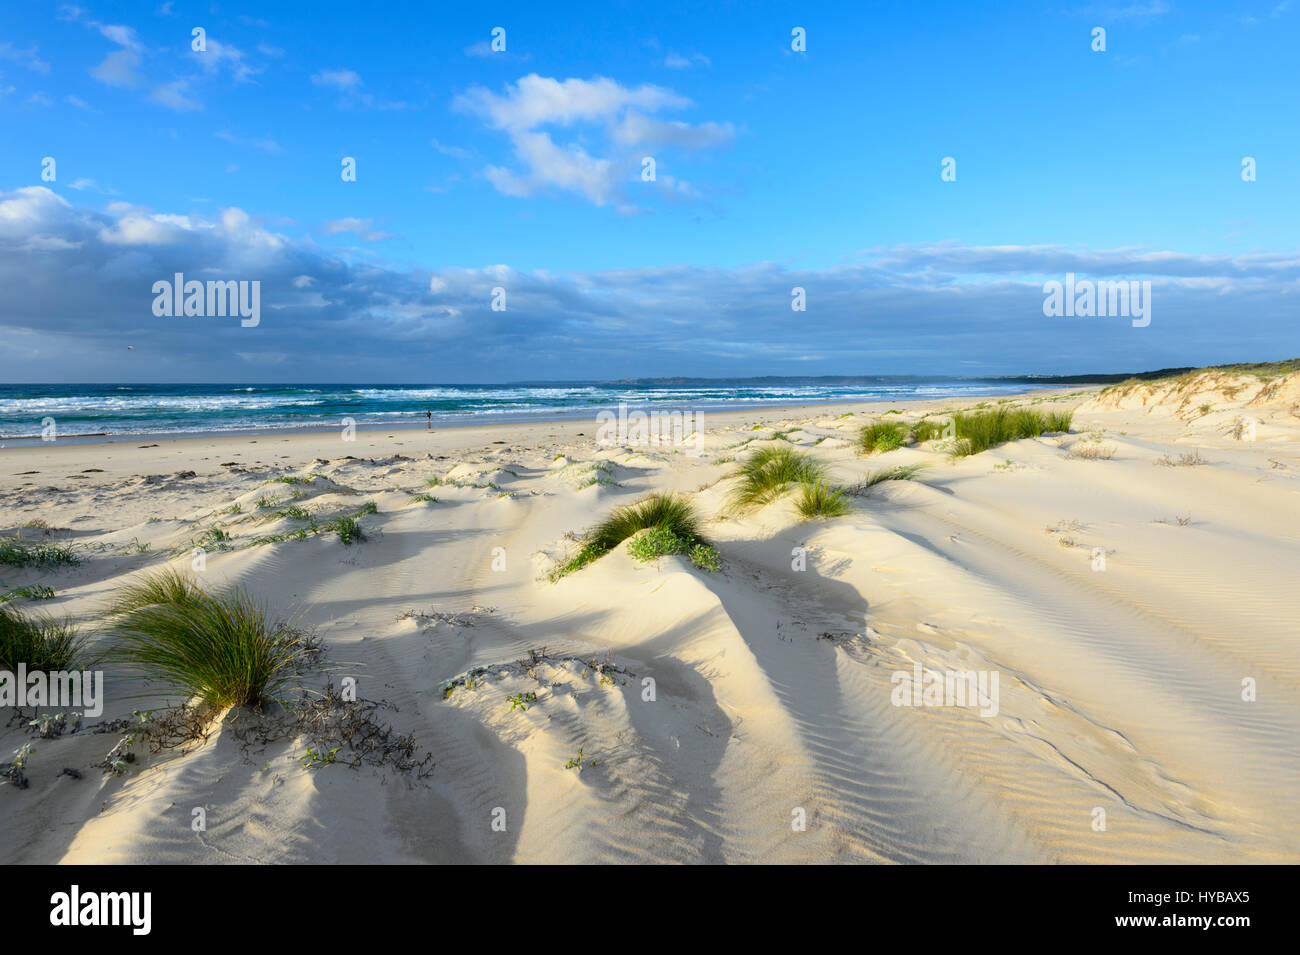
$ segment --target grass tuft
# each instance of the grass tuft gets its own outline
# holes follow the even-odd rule
[[[0,603],[0,669],[14,673],[21,662],[30,671],[51,671],[83,669],[92,663],[86,658],[86,640],[68,620],[58,621],[45,614],[24,612],[14,605]]]
[[[12,538],[0,538],[0,564],[15,567],[41,567],[65,565],[70,567],[80,562],[71,545],[67,545],[48,542],[28,542],[16,536]]]
[[[913,481],[926,466],[922,464],[909,464],[892,468],[882,469],[872,472],[862,481],[845,489],[845,493],[854,496],[861,495],[878,484],[889,481]]]
[[[54,599],[56,594],[53,589],[45,585],[34,584],[16,588],[0,595],[0,603],[6,603],[17,599],[38,600]]]
[[[732,509],[742,512],[759,508],[779,498],[791,485],[824,481],[827,473],[826,465],[789,447],[759,449],[745,461],[735,476],[739,482],[728,497],[728,504]]]
[[[880,421],[864,427],[861,431],[859,437],[860,446],[863,453],[867,454],[888,452],[903,446],[907,439],[907,430],[902,423]]]
[[[149,575],[133,583],[124,585],[117,590],[107,608],[108,615],[120,615],[152,605],[163,604],[183,605],[201,595],[202,590],[194,579],[173,569],[166,569]]]
[[[583,543],[578,553],[566,563],[551,573],[550,579],[554,581],[591,563],[640,531],[652,528],[663,529],[688,546],[702,541],[698,533],[699,520],[689,502],[672,494],[652,494],[633,504],[617,507],[602,521],[583,535]]]
[[[963,457],[979,453],[1006,442],[1039,436],[1051,432],[1069,432],[1072,412],[1039,412],[1029,409],[1012,409],[1000,408],[974,414],[958,413],[953,416],[956,439],[952,452],[954,456]]]
[[[797,511],[803,520],[809,520],[842,516],[852,509],[845,497],[845,490],[827,484],[820,480],[802,483],[800,496],[795,501]]]
[[[219,709],[237,705],[258,705],[270,701],[314,649],[305,633],[283,622],[271,622],[264,607],[238,588],[210,593],[189,578],[172,572],[153,576],[118,593],[112,605],[123,608],[110,623],[111,656],[124,667]]]

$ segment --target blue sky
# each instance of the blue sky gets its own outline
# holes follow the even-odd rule
[[[1125,0],[1115,4],[670,4],[462,5],[385,4],[382,18],[355,4],[186,4],[29,4],[11,9],[0,28],[0,224],[0,341],[9,380],[313,380],[464,381],[666,375],[1076,372],[1288,357],[1300,353],[1296,306],[1300,265],[1300,86],[1294,75],[1300,11],[1285,0],[1220,4]],[[1142,329],[1116,318],[1044,318],[1042,283],[1072,270],[1097,279],[1153,281],[1153,323]],[[155,318],[150,285],[173,275],[262,281],[263,321],[254,329],[218,318]],[[794,285],[807,289],[808,311],[790,311]],[[506,288],[507,311],[490,311],[491,289]],[[942,158],[956,159],[956,182],[940,181]],[[342,157],[356,158],[356,182],[341,180]],[[641,181],[642,157],[655,158],[656,181]],[[1242,182],[1241,162],[1254,157],[1258,180]],[[493,27],[505,28],[505,52],[490,50]],[[207,50],[191,51],[192,28],[204,28]],[[806,51],[791,49],[792,28],[806,31]],[[1094,27],[1106,29],[1106,51],[1092,50]],[[56,179],[42,180],[43,158],[56,159]]]

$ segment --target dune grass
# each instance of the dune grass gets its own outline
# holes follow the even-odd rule
[[[52,671],[82,669],[93,664],[86,652],[87,641],[68,620],[58,621],[46,614],[25,612],[16,606],[7,603],[0,605],[0,670],[15,672],[21,662],[30,671]]]
[[[739,512],[751,511],[777,499],[793,485],[822,482],[826,480],[827,468],[823,463],[790,447],[761,448],[748,458],[734,476],[739,481],[728,497],[728,507]]]
[[[209,593],[192,579],[174,572],[162,572],[120,590],[112,602],[113,616],[109,625],[110,658],[127,669],[220,710],[233,705],[259,705],[274,699],[285,683],[314,650],[306,634],[285,622],[272,622],[263,606],[239,588]]]
[[[167,604],[184,605],[202,595],[202,589],[192,577],[172,569],[165,569],[119,587],[112,597],[106,611],[110,615],[120,615],[152,605]]]
[[[0,538],[0,565],[15,567],[28,567],[69,566],[75,565],[80,562],[71,545],[36,541],[27,541],[15,536],[11,538]]]
[[[832,486],[820,480],[801,483],[800,497],[795,500],[796,508],[802,520],[809,520],[841,516],[851,511],[851,506],[845,498],[845,489]]]
[[[890,481],[913,481],[926,466],[922,464],[909,464],[890,468],[882,469],[872,472],[862,481],[844,489],[845,493],[852,496],[858,496],[879,484]]]
[[[912,429],[912,437],[918,444],[923,442],[942,437],[948,418],[933,419],[926,417],[916,422]]]
[[[958,457],[973,455],[1010,441],[1039,436],[1051,432],[1069,432],[1073,412],[1040,412],[1029,409],[1012,409],[1000,408],[972,414],[958,413],[953,415],[956,439],[952,453]]]
[[[0,603],[4,603],[19,599],[34,600],[41,600],[54,599],[56,594],[53,589],[45,585],[34,584],[16,588],[0,595]]]
[[[901,422],[891,421],[878,421],[863,428],[859,435],[860,448],[864,454],[881,453],[897,449],[905,444],[907,439],[907,429]]]
[[[591,563],[640,531],[655,528],[662,540],[666,540],[665,531],[684,546],[693,546],[698,543],[704,543],[698,532],[699,520],[689,502],[673,494],[658,493],[650,495],[633,504],[616,507],[605,519],[586,532],[582,538],[582,546],[574,557],[551,573],[550,579],[554,581]]]

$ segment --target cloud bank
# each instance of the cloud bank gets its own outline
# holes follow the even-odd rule
[[[1072,373],[1289,357],[1300,354],[1300,255],[1209,256],[1137,249],[1083,250],[1052,246],[973,247],[950,243],[865,249],[849,264],[815,270],[770,261],[729,269],[683,265],[567,273],[519,271],[503,264],[469,269],[403,269],[356,263],[311,241],[271,230],[235,207],[208,218],[164,213],[121,202],[100,210],[74,204],[46,187],[31,186],[0,194],[0,349],[9,381],[492,381],[673,375],[960,374]],[[1087,277],[1153,281],[1153,324],[1136,330],[1124,319],[1044,317],[1042,284],[1068,272]],[[262,322],[250,330],[227,318],[154,318],[151,285],[179,272],[188,279],[261,281]],[[368,220],[339,220],[328,231],[371,234]],[[791,310],[794,288],[805,289],[807,311]],[[506,310],[493,311],[494,289],[504,289]]]

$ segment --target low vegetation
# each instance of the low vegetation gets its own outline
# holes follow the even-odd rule
[[[1113,458],[1116,450],[1113,446],[1104,446],[1096,444],[1078,444],[1071,447],[1066,456],[1072,459],[1095,460],[1109,460]]]
[[[654,530],[654,542],[640,546],[638,553],[649,554],[654,547],[680,546],[682,550],[669,551],[673,553],[687,553],[698,545],[707,545],[698,532],[699,520],[689,502],[673,494],[653,494],[633,504],[616,507],[610,515],[582,536],[582,545],[577,554],[550,574],[552,582],[591,563],[612,550],[624,541],[644,530]]]
[[[54,599],[56,595],[53,589],[44,585],[35,584],[16,588],[0,595],[0,605],[17,599],[38,600]]]
[[[903,446],[907,440],[907,428],[900,422],[879,421],[864,427],[860,432],[859,441],[862,452],[866,454],[881,453],[897,449]]]
[[[86,639],[69,620],[57,621],[46,614],[26,612],[10,603],[0,604],[0,670],[15,672],[21,662],[30,671],[50,671],[83,669],[91,663],[87,656]]]
[[[22,568],[31,567],[73,566],[80,562],[71,545],[39,541],[26,541],[16,535],[11,538],[0,538],[0,565]]]
[[[1199,449],[1189,453],[1184,453],[1175,458],[1167,454],[1158,459],[1154,463],[1159,466],[1173,467],[1206,465],[1211,462],[1202,456]]]
[[[795,502],[796,509],[803,520],[809,520],[841,516],[851,511],[851,506],[845,498],[845,489],[832,486],[820,480],[803,483],[800,487],[800,493]]]
[[[892,481],[907,481],[914,480],[926,466],[918,463],[899,466],[870,472],[864,480],[844,489],[846,494],[853,496],[860,496],[872,488],[882,483]]]
[[[273,622],[264,607],[241,589],[208,592],[192,579],[168,570],[121,589],[112,602],[108,629],[111,659],[126,668],[219,710],[233,705],[260,705],[275,698],[287,681],[316,650],[307,634],[285,622]]]
[[[1046,433],[1069,432],[1072,416],[1071,412],[1040,412],[1025,408],[1015,409],[1000,408],[972,414],[958,413],[953,415],[955,438],[952,454],[959,457],[977,454],[1006,442],[1041,436]]]
[[[735,476],[738,482],[728,498],[728,506],[739,513],[754,510],[779,498],[792,486],[798,484],[813,484],[826,481],[827,469],[823,463],[790,447],[767,448],[759,449],[745,461]]]

